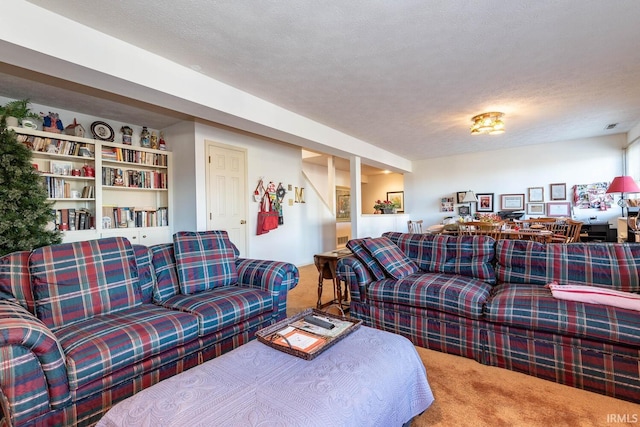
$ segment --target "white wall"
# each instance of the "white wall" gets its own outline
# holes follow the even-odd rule
[[[298,265],[305,265],[313,262],[313,254],[335,249],[335,218],[302,173],[302,160],[300,148],[243,133],[204,124],[197,123],[179,125],[167,130],[167,140],[173,142],[176,195],[175,200],[175,230],[205,230],[207,226],[204,141],[208,140],[247,149],[247,196],[249,200],[247,218],[248,251],[246,257],[250,258],[286,261]],[[295,200],[294,190],[287,192],[283,209],[284,225],[264,235],[256,235],[258,204],[252,200],[253,190],[262,176],[266,181],[281,182],[286,189],[290,185],[304,188],[304,203],[287,204],[290,198]],[[180,135],[182,139],[179,143],[176,138]]]
[[[586,184],[605,181],[610,182],[614,177],[622,174],[622,158],[623,148],[626,144],[626,134],[549,143],[511,149],[491,151],[425,160],[414,163],[413,173],[406,174],[404,180],[406,212],[415,220],[423,219],[427,225],[439,223],[452,213],[439,212],[440,197],[452,196],[459,191],[472,190],[477,193],[494,193],[494,211],[500,210],[500,194],[525,194],[525,203],[528,187],[544,187],[545,202],[549,201],[549,183],[566,183],[568,200],[570,200],[572,187],[577,184]],[[612,209],[604,212],[590,209],[576,212],[576,218],[581,219],[597,216],[598,220],[607,221],[615,225],[615,219],[622,211],[615,204]]]

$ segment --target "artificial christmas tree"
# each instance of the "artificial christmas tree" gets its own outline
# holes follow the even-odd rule
[[[30,150],[18,141],[15,133],[7,128],[4,116],[0,120],[0,256],[19,250],[30,250],[38,247],[61,242],[60,232],[50,229],[49,225],[52,221],[52,204],[47,201],[48,194],[43,185],[42,179],[32,165],[32,154]]]

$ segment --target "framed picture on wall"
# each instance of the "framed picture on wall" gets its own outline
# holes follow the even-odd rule
[[[551,193],[550,199],[553,200],[566,200],[566,183],[554,183],[550,184],[550,195]]]
[[[528,201],[531,202],[543,202],[544,200],[544,191],[543,187],[532,187],[528,188]]]
[[[543,203],[528,203],[527,206],[527,214],[530,215],[545,215],[545,204]]]
[[[547,205],[547,216],[552,217],[571,217],[571,202],[548,202]]]
[[[477,193],[476,197],[478,200],[477,205],[476,212],[494,212],[494,193]]]
[[[501,194],[501,210],[524,210],[524,194]]]
[[[347,187],[336,187],[336,222],[350,222],[350,189]]]
[[[466,194],[466,191],[461,191],[463,192],[458,192],[456,193],[457,197],[457,204],[461,204],[464,203],[463,200]]]
[[[404,191],[397,191],[393,192],[386,192],[387,196],[386,200],[388,200],[395,203],[397,207],[396,211],[399,213],[403,213],[404,211]]]
[[[458,206],[458,215],[461,216],[466,216],[470,215],[470,209],[468,205]]]

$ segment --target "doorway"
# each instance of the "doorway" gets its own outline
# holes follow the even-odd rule
[[[246,150],[210,141],[205,140],[207,159],[207,171],[206,175],[207,193],[207,230],[226,230],[230,239],[239,249],[241,256],[247,256],[247,246],[246,217],[248,197],[246,187],[246,161],[247,155]]]

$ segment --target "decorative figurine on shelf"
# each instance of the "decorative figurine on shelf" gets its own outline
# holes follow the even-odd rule
[[[150,141],[150,145],[152,149],[158,149],[158,137],[155,132],[152,132],[151,134]]]
[[[80,137],[84,137],[85,135],[85,130],[83,126],[81,124],[77,123],[76,119],[74,117],[73,123],[65,127],[64,132],[65,134]]]
[[[164,134],[161,130],[160,132],[159,141],[159,149],[162,150],[166,150],[166,143],[164,139]]]
[[[142,147],[150,148],[150,134],[146,126],[143,126],[141,133],[141,138],[140,142]]]
[[[86,164],[82,167],[83,173],[83,175],[86,177],[94,177],[95,175],[95,169],[89,165],[87,164]]]
[[[62,133],[64,127],[61,121],[60,121],[58,113],[49,112],[48,115],[44,115],[44,113],[39,113],[43,119],[43,130],[48,132],[57,133]]]
[[[132,138],[133,130],[131,127],[127,126],[122,126],[120,130],[121,133],[123,134],[122,139],[122,143],[126,145],[132,145]]]

